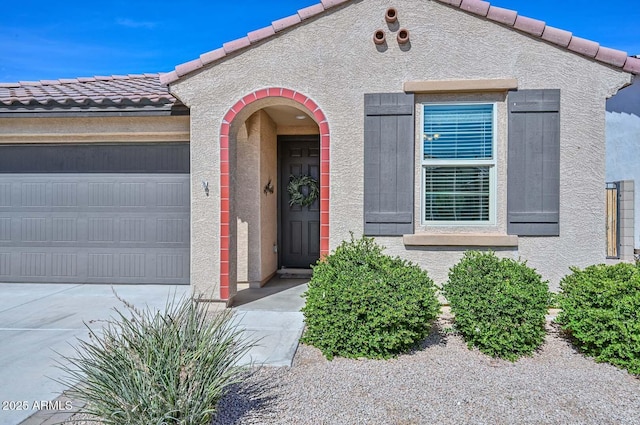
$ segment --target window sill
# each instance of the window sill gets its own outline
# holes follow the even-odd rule
[[[518,247],[518,238],[516,235],[496,234],[469,233],[465,234],[438,234],[419,233],[413,234],[403,235],[403,243],[407,246],[467,246],[490,247]]]
[[[501,79],[485,79],[463,80],[438,80],[416,81],[410,81],[404,82],[403,87],[404,91],[408,93],[444,93],[467,92],[499,92],[511,90],[518,88],[518,84],[517,79],[507,78]]]

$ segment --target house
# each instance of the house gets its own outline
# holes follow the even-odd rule
[[[606,182],[622,182],[618,185],[635,188],[635,182],[640,183],[640,79],[635,78],[633,84],[621,90],[614,96],[607,100],[606,107]],[[624,225],[632,225],[634,230],[627,232],[632,241],[622,244],[621,255],[633,260],[634,250],[640,253],[640,223],[638,219],[640,215],[640,197],[634,196],[632,204],[633,210],[628,212],[621,208],[620,214],[632,215],[633,219],[629,218],[625,221],[625,217],[620,217],[618,223],[623,226],[622,233],[624,233]],[[622,243],[625,239],[623,234],[619,238]],[[623,245],[627,245],[626,253]]]
[[[436,282],[446,281],[448,269],[469,249],[492,249],[504,256],[526,259],[554,288],[571,267],[603,262],[605,254],[604,167],[605,101],[640,72],[640,60],[480,0],[323,0],[158,76],[167,91],[155,86],[156,76],[134,76],[0,86],[0,140],[14,159],[40,157],[40,149],[50,149],[51,163],[17,166],[1,173],[0,187],[28,204],[22,210],[17,199],[0,213],[23,223],[10,225],[41,241],[24,240],[20,251],[0,247],[1,271],[15,276],[24,271],[41,276],[75,270],[99,281],[118,275],[122,281],[180,279],[188,269],[189,282],[201,298],[228,303],[236,293],[238,280],[261,286],[281,268],[307,267],[354,233],[374,236],[388,251],[420,264]],[[83,198],[87,231],[60,230],[33,209],[53,196],[66,208],[50,220],[62,219]],[[62,165],[59,151],[77,145],[89,150],[81,182],[73,165]],[[68,247],[51,243],[47,232],[66,235]],[[96,168],[96,157],[118,158]],[[180,162],[188,141],[189,163]],[[119,149],[140,150],[132,157]]]

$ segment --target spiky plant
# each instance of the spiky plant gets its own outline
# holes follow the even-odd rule
[[[73,356],[64,356],[59,365],[66,375],[58,381],[72,388],[68,394],[73,398],[86,403],[80,412],[94,417],[105,425],[144,425],[157,424],[204,425],[210,423],[218,402],[230,385],[241,381],[246,368],[237,366],[237,362],[251,346],[240,334],[233,322],[229,310],[209,315],[206,307],[190,298],[173,299],[168,299],[164,311],[155,311],[149,308],[140,310],[123,300],[125,311],[115,309],[115,318],[107,320],[101,330],[93,330],[88,325],[89,341],[79,340]]]

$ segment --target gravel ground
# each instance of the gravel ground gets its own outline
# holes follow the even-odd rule
[[[219,414],[213,424],[350,424],[633,424],[640,424],[640,380],[608,364],[599,364],[575,351],[553,324],[549,326],[545,345],[533,356],[514,363],[493,359],[475,350],[469,350],[458,335],[442,333],[442,328],[450,325],[440,320],[421,350],[387,361],[335,359],[328,362],[316,348],[300,345],[291,368],[262,368],[254,372],[244,384],[234,387],[219,405]]]

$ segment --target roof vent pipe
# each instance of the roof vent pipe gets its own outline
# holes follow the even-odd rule
[[[385,14],[385,19],[387,23],[393,23],[397,21],[397,11],[396,9],[391,7],[392,8],[388,8]]]
[[[381,29],[379,29],[374,32],[373,39],[374,44],[379,45],[383,45],[386,41],[386,37],[385,32]]]
[[[409,30],[403,28],[398,31],[397,36],[397,42],[402,45],[407,44],[410,40],[410,35]]]

